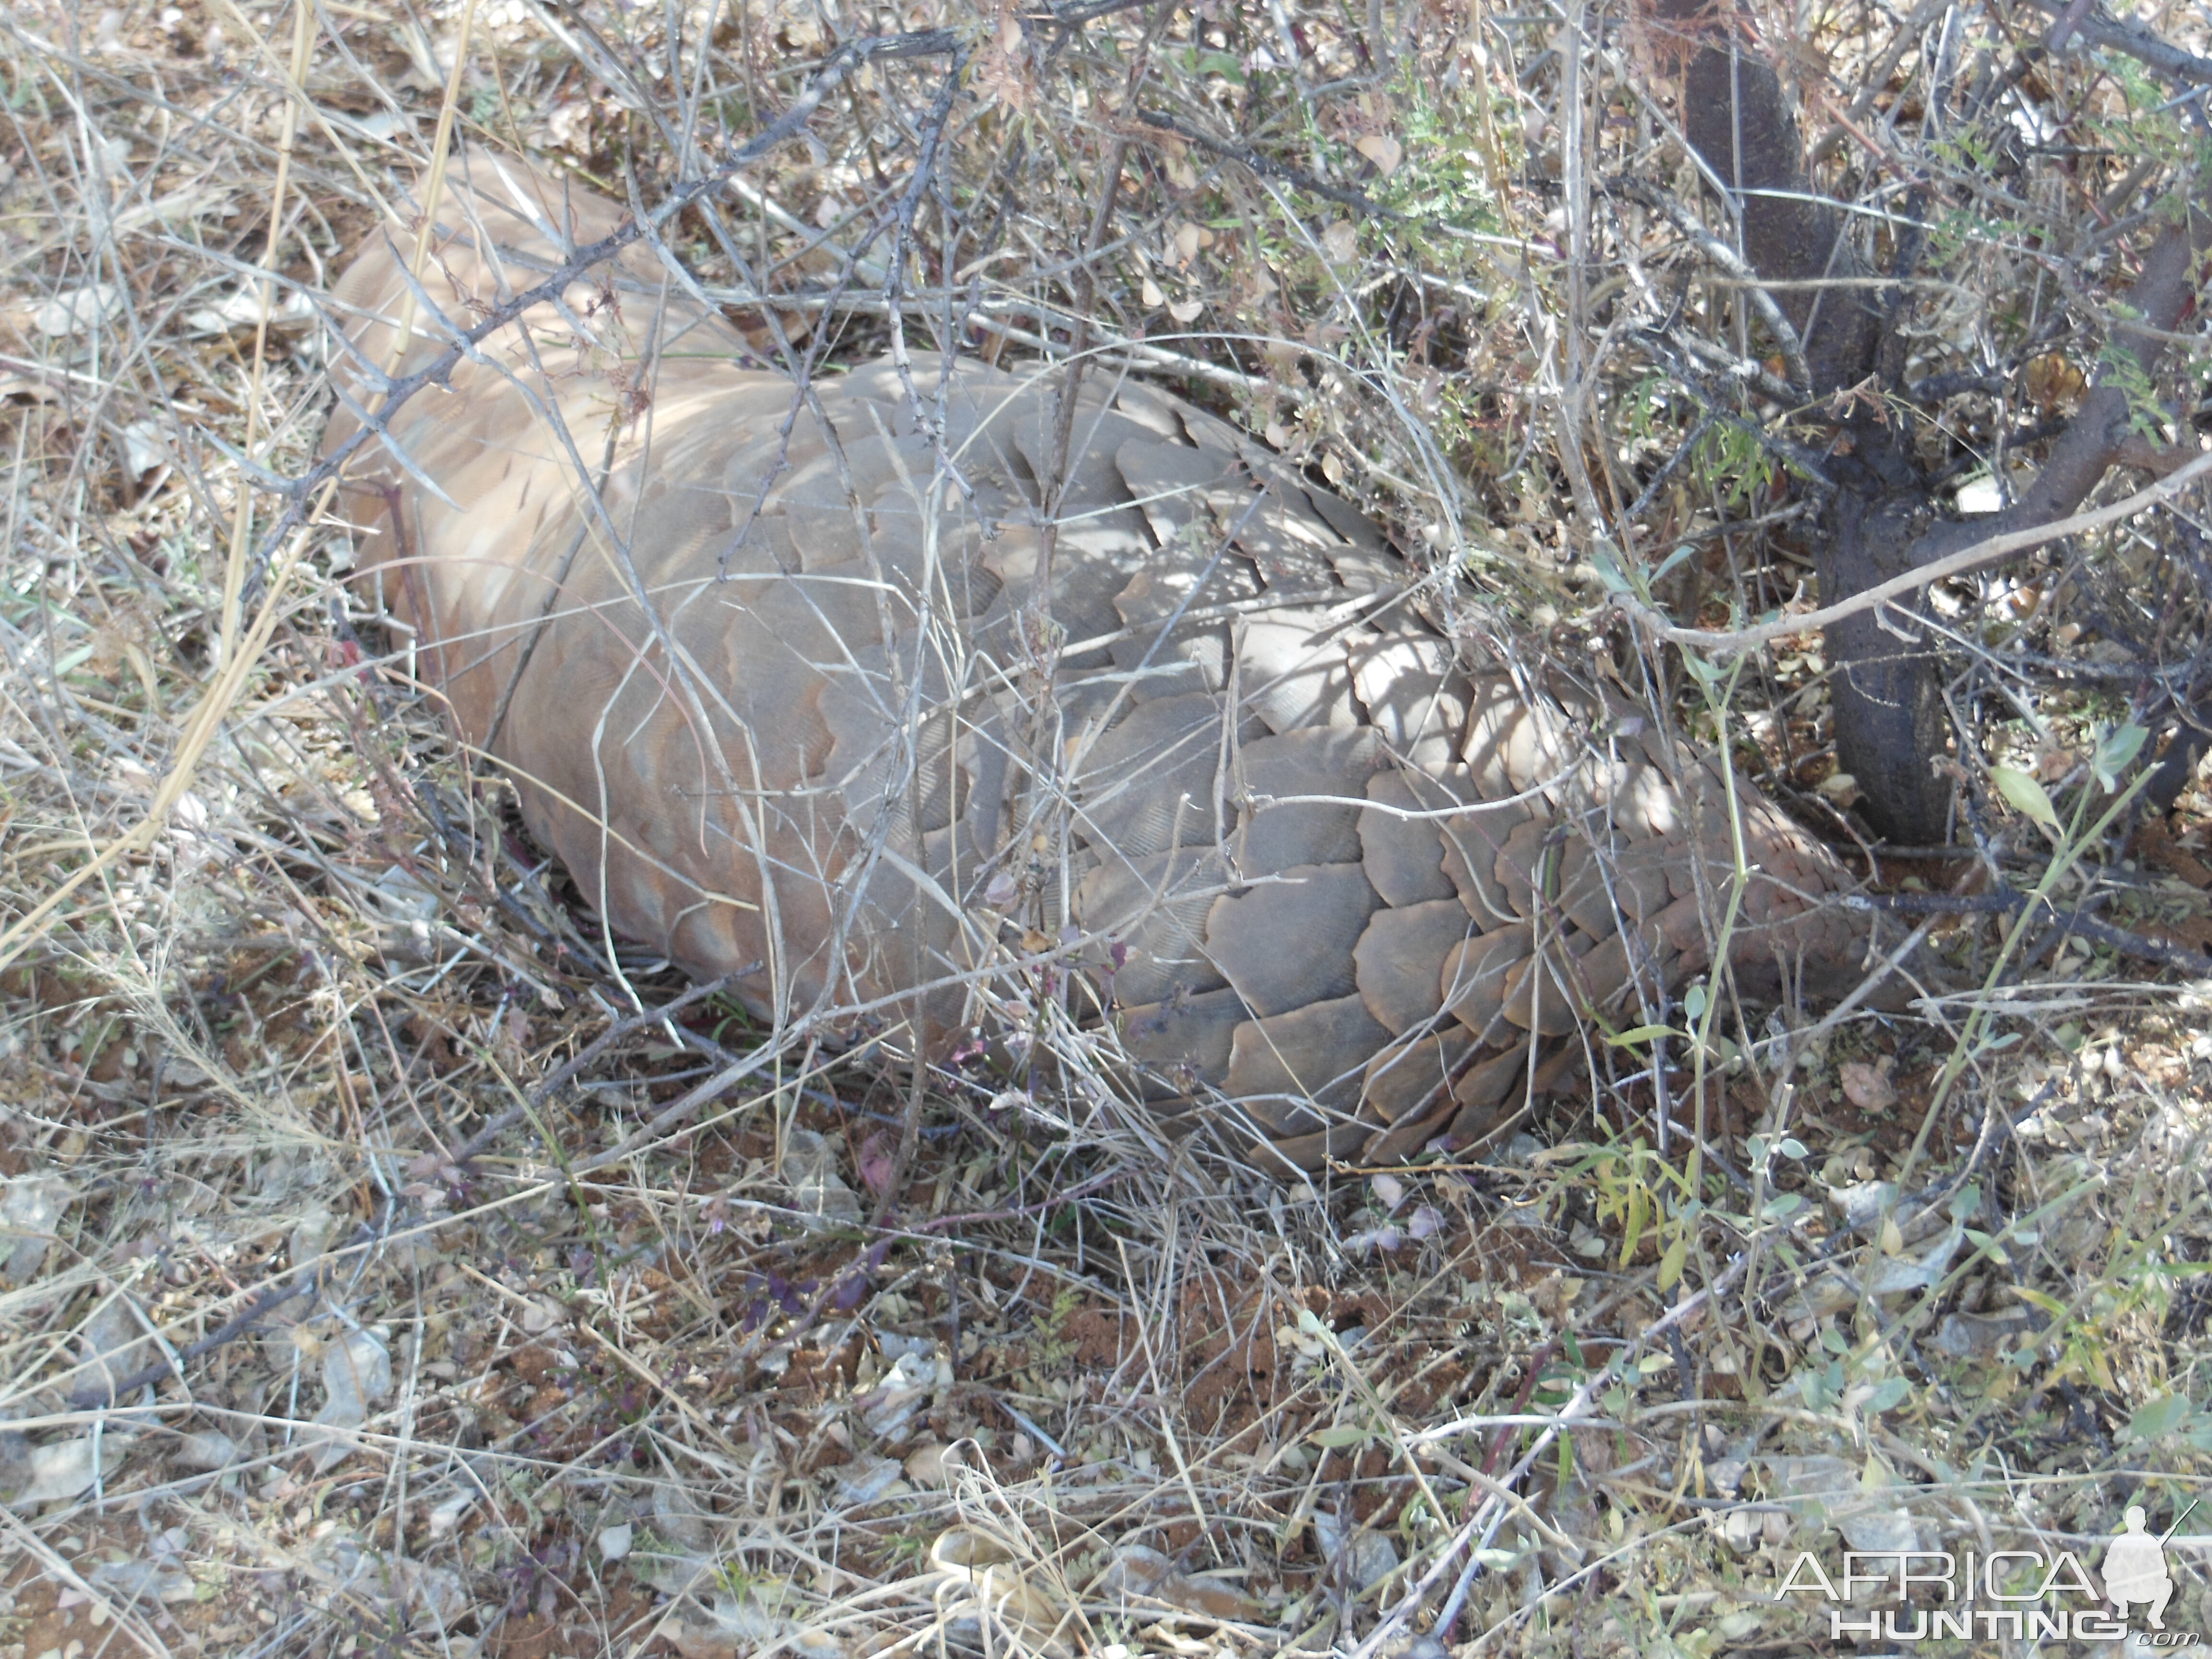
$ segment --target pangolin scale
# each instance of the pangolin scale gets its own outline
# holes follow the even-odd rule
[[[459,736],[510,772],[530,830],[562,859],[605,923],[782,1022],[811,1012],[942,1042],[1000,1018],[1004,970],[1054,952],[1071,968],[1061,984],[1116,1041],[1146,1095],[1170,1118],[1202,1118],[1297,1168],[1340,1155],[1384,1159],[1481,1131],[1548,1037],[1586,1018],[1642,1024],[1666,988],[1707,969],[1723,918],[1734,966],[1766,982],[1838,984],[1864,959],[1865,918],[1827,902],[1850,883],[1835,856],[1711,757],[1679,754],[1618,700],[1530,674],[1447,629],[1410,565],[1364,516],[1222,420],[1111,368],[1081,380],[1053,538],[1042,507],[1056,467],[1060,372],[913,356],[817,378],[803,397],[785,375],[742,368],[743,341],[650,256],[635,249],[492,337],[358,454],[346,496],[362,555]],[[612,204],[479,151],[457,160],[417,285],[409,235],[375,238],[338,283],[340,401],[325,447],[353,433],[380,381],[434,358],[466,324],[623,222]],[[1752,873],[1738,890],[1734,821]]]

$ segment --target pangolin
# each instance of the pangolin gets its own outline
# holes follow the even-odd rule
[[[1534,1041],[1596,1020],[1640,1025],[1728,939],[1733,966],[1768,983],[1840,983],[1865,958],[1866,917],[1829,902],[1851,882],[1837,858],[1712,756],[1681,750],[1618,697],[1533,671],[1450,620],[1449,599],[1361,513],[1234,427],[1113,367],[1092,366],[1062,420],[1063,371],[902,353],[810,382],[745,366],[746,343],[673,269],[635,244],[469,350],[447,381],[404,401],[349,465],[347,499],[362,556],[460,739],[511,774],[528,829],[562,860],[604,923],[782,1022],[810,1015],[940,1045],[1003,1018],[1009,967],[1075,1002],[1163,1115],[1224,1126],[1254,1152],[1308,1170],[1334,1156],[1385,1158],[1480,1132],[1532,1062]],[[332,450],[380,408],[386,380],[433,360],[465,329],[625,222],[614,204],[481,150],[457,159],[417,273],[412,234],[374,238],[338,283]]]

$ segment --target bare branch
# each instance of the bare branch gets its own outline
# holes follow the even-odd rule
[[[1627,594],[1616,595],[1614,605],[1653,638],[1686,647],[1729,656],[1873,611],[1927,586],[2008,559],[2018,554],[2067,537],[2120,522],[2169,501],[2212,471],[2212,451],[2207,452],[2137,493],[2106,506],[2039,525],[1990,536],[1943,558],[1911,570],[1827,606],[1735,630],[1709,630],[1677,627],[1657,611]]]

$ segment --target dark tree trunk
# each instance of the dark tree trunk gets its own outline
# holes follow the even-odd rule
[[[1682,123],[1692,147],[1729,193],[1746,259],[1801,337],[1814,400],[1832,399],[1874,377],[1880,389],[1895,392],[1901,353],[1891,349],[1893,301],[1856,258],[1839,211],[1820,202],[1808,173],[1803,144],[1775,70],[1703,0],[1653,0],[1657,21],[1687,48]],[[2072,513],[2122,455],[2130,424],[2125,396],[2109,365],[2051,452],[2032,488],[2007,512],[1965,522],[1942,515],[1934,485],[1914,460],[1904,425],[1881,420],[1875,398],[1842,398],[1826,471],[1832,490],[1817,529],[1821,603],[1832,605],[1996,533],[2046,524]],[[1890,841],[1926,845],[1947,836],[1952,793],[1948,770],[1936,769],[1948,726],[1923,598],[1851,617],[1826,630],[1838,764],[1858,781],[1867,819]],[[2191,258],[2212,241],[2212,220],[2195,213],[2162,234],[2147,254],[2128,304],[2140,321],[2116,328],[2112,344],[2148,374],[2192,298]]]

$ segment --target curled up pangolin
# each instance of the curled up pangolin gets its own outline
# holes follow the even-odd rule
[[[911,356],[817,377],[802,397],[784,375],[742,368],[743,343],[636,246],[489,337],[450,378],[404,403],[349,470],[363,559],[460,736],[512,774],[527,823],[613,931],[733,988],[765,1018],[834,1015],[843,1030],[922,1030],[932,1045],[1005,1020],[1006,970],[1024,969],[1117,1044],[1148,1098],[1307,1169],[1329,1156],[1397,1157],[1447,1133],[1465,1145],[1521,1083],[1536,1044],[1588,1017],[1635,1026],[1710,962],[1723,927],[1739,975],[1830,990],[1855,981],[1868,952],[1867,917],[1829,902],[1850,880],[1833,855],[1755,793],[1595,692],[1537,681],[1504,653],[1446,631],[1434,593],[1366,518],[1221,420],[1103,365],[1081,380],[1052,537],[1041,507],[1059,470],[1059,372]],[[613,205],[483,152],[457,159],[416,286],[409,237],[373,241],[339,283],[341,402],[325,448],[355,433],[380,382],[436,356],[462,328],[623,222]],[[1735,890],[1731,796],[1752,878]]]

